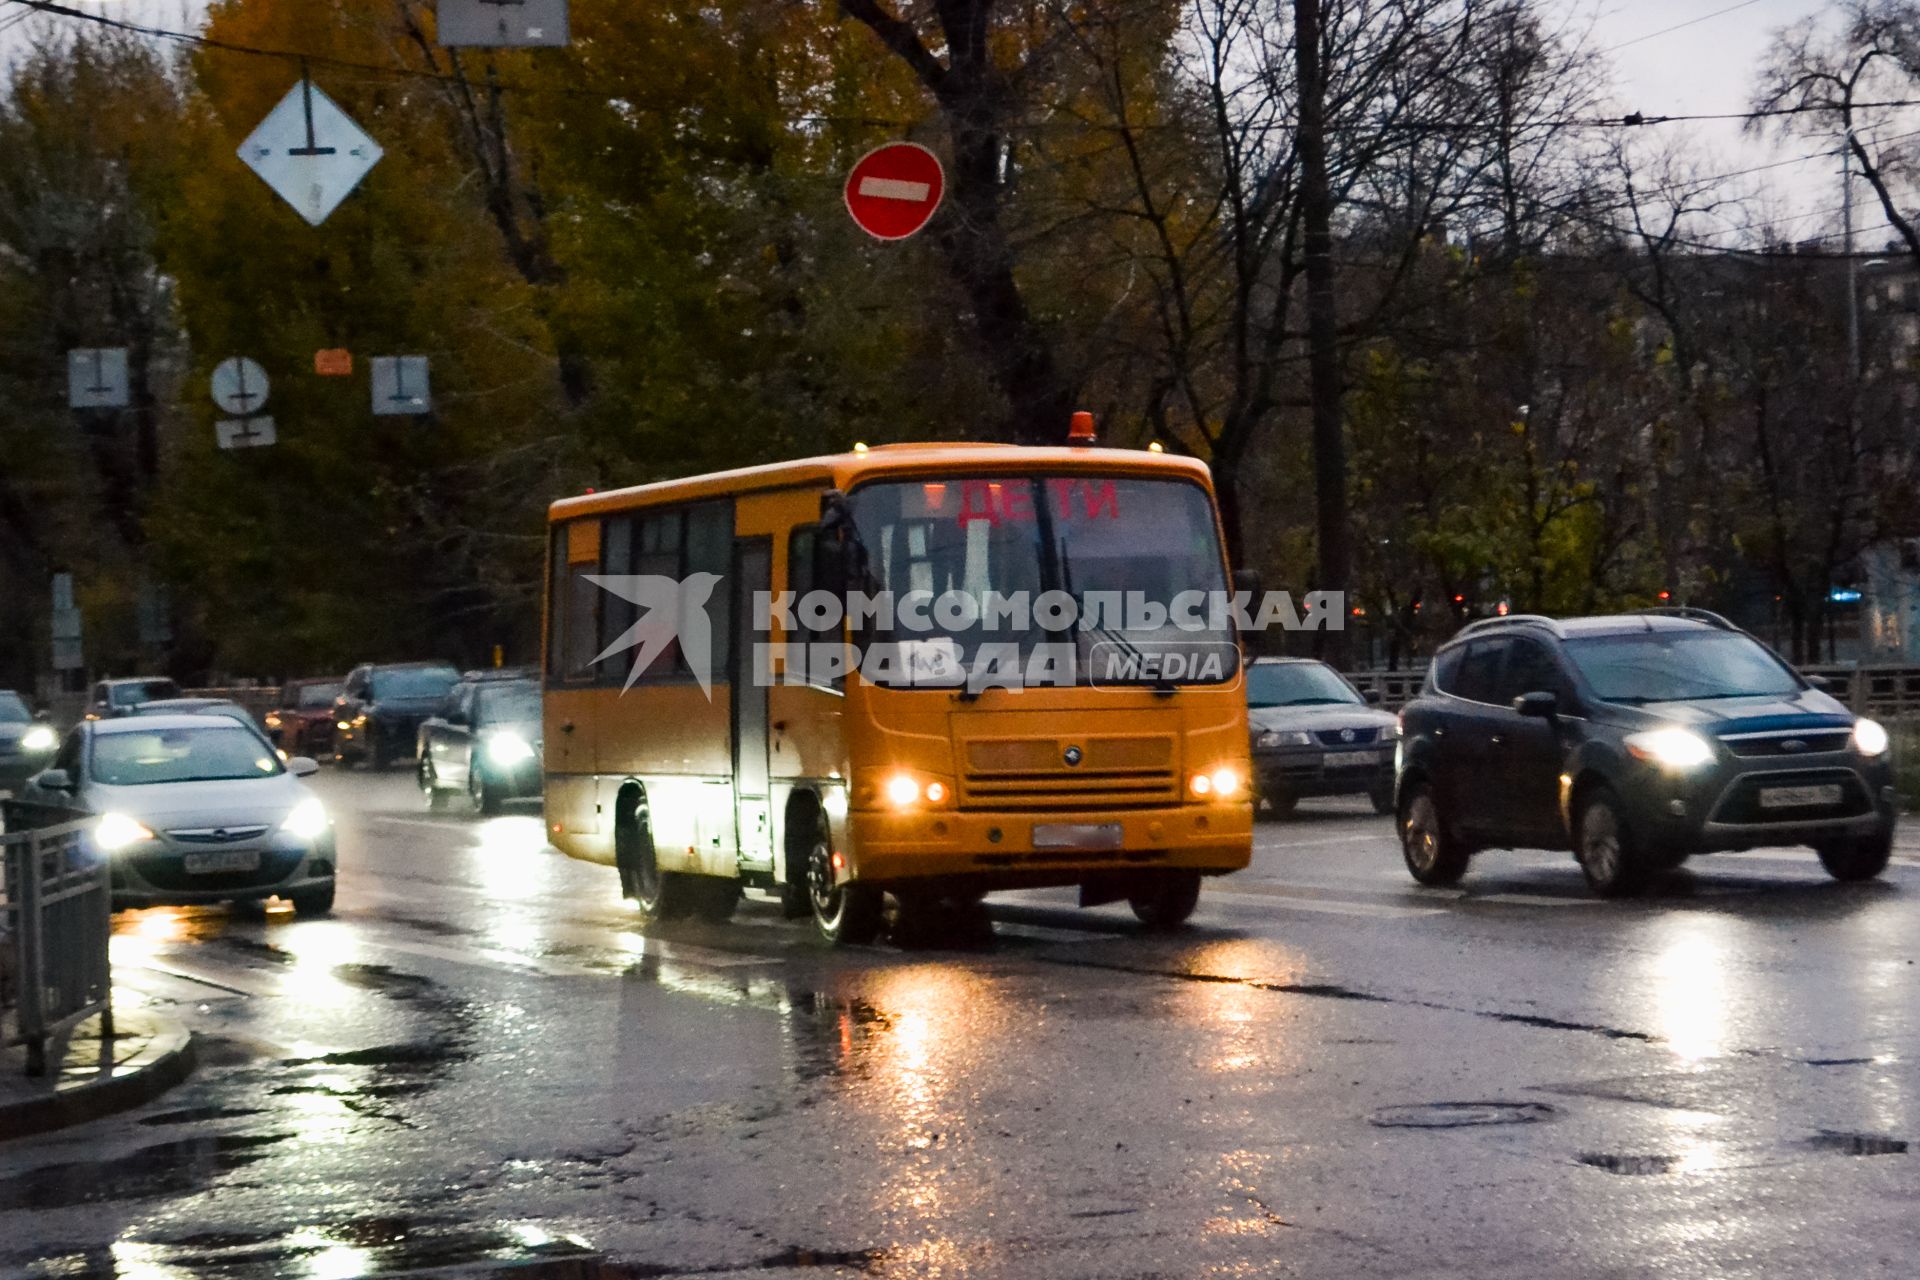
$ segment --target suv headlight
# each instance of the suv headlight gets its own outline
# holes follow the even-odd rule
[[[120,852],[135,845],[156,839],[153,831],[127,815],[115,812],[111,812],[104,815],[94,827],[94,841],[99,849],[110,854]]]
[[[331,821],[323,805],[317,798],[309,796],[298,802],[282,825],[281,831],[297,839],[310,842],[325,834],[331,825]]]
[[[491,734],[486,740],[486,755],[493,763],[502,766],[511,766],[532,759],[535,753],[531,744],[518,734],[504,731]]]
[[[1856,750],[1867,756],[1877,756],[1887,752],[1889,745],[1889,736],[1884,727],[1874,720],[1863,718],[1856,721],[1852,733],[1852,741]]]
[[[1697,768],[1712,761],[1715,755],[1711,744],[1699,734],[1675,725],[1629,735],[1624,744],[1631,755],[1664,768],[1683,770]]]
[[[44,725],[37,725],[28,729],[19,740],[19,748],[25,752],[44,752],[54,750],[58,744],[58,738],[53,729]]]
[[[1254,742],[1257,747],[1265,749],[1287,747],[1299,747],[1310,746],[1312,741],[1309,734],[1303,731],[1282,731],[1268,730],[1260,733]]]

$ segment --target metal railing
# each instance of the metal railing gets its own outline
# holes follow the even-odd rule
[[[111,921],[110,869],[107,861],[88,852],[81,839],[84,824],[74,821],[49,822],[71,816],[11,803],[4,806],[6,829],[0,836],[0,969],[7,977],[0,985],[0,1044],[24,1043],[28,1076],[45,1075],[50,1049],[81,1022],[99,1013],[103,1047],[113,1038],[109,952]]]

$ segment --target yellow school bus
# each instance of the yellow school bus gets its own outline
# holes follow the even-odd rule
[[[545,809],[551,842],[570,856],[617,868],[623,890],[649,918],[730,916],[744,887],[770,892],[834,944],[870,940],[882,927],[884,894],[905,910],[1021,887],[1080,886],[1083,905],[1127,900],[1148,925],[1174,926],[1194,910],[1201,879],[1247,866],[1252,843],[1247,723],[1237,635],[1218,610],[1196,604],[1232,591],[1209,473],[1194,459],[1105,448],[901,444],[568,498],[551,504],[545,635]]]

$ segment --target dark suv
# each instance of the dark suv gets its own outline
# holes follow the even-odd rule
[[[375,769],[383,769],[392,761],[413,758],[418,726],[437,708],[460,677],[458,671],[441,661],[364,665],[350,672],[333,707],[333,755],[336,762],[346,767],[360,761]]]
[[[1456,882],[1475,851],[1496,846],[1572,850],[1592,888],[1606,897],[1630,892],[1650,871],[1675,866],[1692,854],[1782,844],[1809,844],[1834,878],[1854,881],[1878,875],[1888,863],[1897,813],[1888,734],[1809,683],[1765,645],[1713,614],[1695,609],[1564,620],[1519,615],[1471,624],[1436,654],[1421,694],[1403,710],[1396,803],[1407,867],[1421,884]]]

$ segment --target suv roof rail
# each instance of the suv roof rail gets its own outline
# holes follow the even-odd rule
[[[1455,639],[1479,632],[1514,625],[1543,625],[1558,636],[1561,630],[1556,620],[1545,615],[1525,614],[1510,614],[1474,620],[1456,633]]]
[[[1725,631],[1736,631],[1741,630],[1721,614],[1691,606],[1664,606],[1644,608],[1632,611],[1632,615],[1648,615],[1673,617],[1699,621]]]

